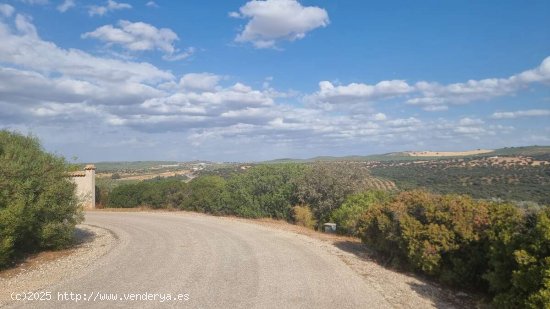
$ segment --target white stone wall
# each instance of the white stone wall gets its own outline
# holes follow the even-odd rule
[[[95,208],[95,167],[92,165],[87,165],[84,173],[75,173],[70,177],[76,185],[76,194],[80,201],[82,206],[86,209],[91,209]]]

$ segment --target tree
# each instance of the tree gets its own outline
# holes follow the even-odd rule
[[[45,152],[36,138],[2,130],[0,136],[0,267],[5,267],[15,258],[25,253],[41,249],[56,249],[68,246],[72,241],[75,227],[83,218],[75,193],[75,186],[67,176],[68,164],[64,159]]]
[[[350,163],[315,163],[309,167],[303,175],[297,180],[297,198],[300,203],[310,205],[319,224],[329,221],[329,216],[332,211],[340,206],[348,195],[362,191],[368,188],[367,181],[369,174],[366,168],[356,164]]]

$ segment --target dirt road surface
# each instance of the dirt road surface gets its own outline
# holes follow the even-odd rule
[[[104,308],[123,307],[146,308],[383,308],[392,307],[383,296],[336,256],[292,233],[241,222],[206,216],[174,215],[167,213],[125,213],[91,212],[86,214],[86,224],[111,230],[117,238],[116,243],[110,251],[79,274],[42,289],[41,301],[18,301],[11,304],[15,307],[52,308]]]

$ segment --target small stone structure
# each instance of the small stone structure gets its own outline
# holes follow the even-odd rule
[[[88,209],[95,209],[95,166],[90,164],[85,166],[84,171],[77,171],[69,173],[69,176],[76,185],[76,194],[79,199],[81,204],[83,208]]]

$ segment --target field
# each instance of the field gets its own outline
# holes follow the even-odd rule
[[[438,193],[447,193],[468,194],[476,198],[529,202],[550,205],[550,162],[537,160],[525,157],[491,157],[487,158],[480,158],[441,160],[381,162],[368,163],[372,175],[388,179],[394,181],[399,189],[405,189],[425,188]]]

